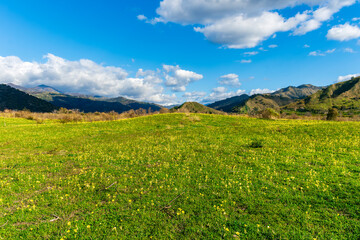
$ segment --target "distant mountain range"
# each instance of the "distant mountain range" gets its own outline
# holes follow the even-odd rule
[[[0,84],[0,112],[6,109],[17,110],[22,110],[26,109],[35,112],[51,112],[55,110],[59,109],[59,107],[53,105],[53,104],[30,95],[24,92],[4,84]]]
[[[349,115],[360,114],[360,76],[347,81],[338,83],[325,87],[317,87],[309,84],[296,87],[291,86],[286,88],[281,89],[271,94],[260,94],[251,96],[243,95],[222,100],[208,105],[208,106],[218,110],[222,110],[229,113],[240,113],[255,114],[269,108],[289,113],[297,113],[302,114],[306,112],[317,114],[326,114],[329,108],[337,108],[344,116]]]
[[[281,89],[273,93],[267,94],[259,94],[251,96],[245,95],[234,97],[219,101],[209,105],[208,106],[218,110],[222,110],[229,113],[255,113],[264,110],[268,108],[272,108],[278,111],[284,106],[297,101],[317,92],[323,88],[310,85],[303,85],[296,87],[290,86],[286,88]]]
[[[77,109],[83,112],[107,112],[114,111],[120,113],[131,110],[131,109],[136,110],[141,108],[148,110],[150,107],[152,111],[157,111],[162,108],[160,105],[142,102],[137,101],[128,99],[123,97],[111,98],[88,96],[77,94],[66,94],[59,91],[49,86],[44,85],[40,85],[36,87],[30,88],[21,87],[14,84],[7,84],[10,86],[17,89],[25,92],[33,96],[46,101],[52,104],[57,107],[61,107],[69,109]]]
[[[329,108],[336,108],[344,115],[349,115],[360,114],[360,76],[344,82],[338,83],[325,87],[319,87],[308,84],[296,87],[290,86],[268,94],[259,94],[251,96],[245,95],[237,96],[212,103],[207,106],[194,102],[187,102],[179,106],[171,108],[171,112],[184,112],[216,114],[233,113],[237,113],[256,114],[268,108],[270,108],[290,114],[295,113],[303,114],[306,112],[317,114],[326,114]],[[163,107],[155,104],[131,100],[123,97],[113,98],[95,97],[97,96],[72,95],[63,93],[49,86],[41,85],[31,88],[27,88],[11,84],[0,84],[0,110],[9,109],[14,109],[21,110],[25,108],[31,111],[40,112],[50,112],[61,107],[69,109],[77,109],[84,112],[104,112],[115,111],[121,113],[133,109],[147,109],[151,108],[154,112],[159,110]]]
[[[345,115],[360,114],[360,76],[347,81],[331,85],[309,96],[304,99],[297,101],[288,105],[282,109],[287,110],[302,112],[310,112],[319,114],[323,114],[327,112],[329,108],[333,107],[336,108]]]

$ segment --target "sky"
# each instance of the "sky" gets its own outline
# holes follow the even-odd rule
[[[64,92],[113,97],[122,96],[137,100],[169,105],[190,101],[208,103],[243,94],[268,93],[284,87],[306,84],[325,86],[360,75],[360,5],[358,0],[170,0],[65,0],[59,1],[37,0],[1,0],[0,5],[0,83],[12,83],[27,87],[45,84]]]

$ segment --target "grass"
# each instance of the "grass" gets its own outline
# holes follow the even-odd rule
[[[360,143],[360,122],[338,122],[283,120],[274,121],[230,116],[191,114],[163,114],[110,122],[76,123],[61,124],[51,120],[38,125],[36,121],[17,118],[0,118],[0,239],[222,239],[360,239],[360,233]],[[254,139],[262,144],[261,148],[250,147]]]

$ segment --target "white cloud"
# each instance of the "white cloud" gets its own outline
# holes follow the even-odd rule
[[[156,72],[150,71],[139,70],[135,77],[129,77],[127,71],[119,67],[101,65],[87,59],[82,59],[78,61],[71,61],[49,54],[44,56],[45,62],[26,62],[15,56],[4,57],[0,57],[0,83],[13,83],[18,85],[31,87],[36,85],[45,84],[56,88],[62,91],[67,92],[113,97],[122,96],[137,100],[153,102],[161,104],[174,100],[174,95],[170,95],[164,94],[164,89],[160,84],[162,81]]]
[[[164,22],[165,21],[161,18],[148,19],[145,15],[139,15],[138,14],[137,19],[141,21],[145,21],[147,23],[154,25],[158,23]]]
[[[340,82],[349,80],[354,77],[354,78],[360,76],[360,73],[356,74],[351,74],[343,76],[339,76],[337,81]]]
[[[357,0],[254,0],[161,0],[160,6],[157,10],[158,17],[153,20],[156,22],[172,22],[184,25],[196,25],[194,30],[205,35],[208,40],[220,44],[229,48],[251,48],[256,46],[265,40],[271,37],[276,37],[276,32],[283,32],[292,31],[294,35],[302,35],[319,28],[323,22],[329,20],[336,13],[344,7],[354,4]],[[286,18],[279,14],[279,10],[286,9],[284,8],[308,5],[307,10],[297,13],[290,17]]]
[[[260,52],[255,51],[251,51],[253,52],[245,52],[244,55],[253,56],[258,54]]]
[[[137,18],[138,20],[143,21],[148,19],[146,16],[142,15],[138,15]]]
[[[360,18],[358,17],[356,18],[352,18],[352,21],[360,21]]]
[[[304,48],[310,48],[310,47],[307,43],[306,45],[305,43]]]
[[[342,41],[346,41],[358,38],[360,38],[360,29],[358,26],[354,25],[350,25],[349,23],[344,23],[346,24],[335,26],[329,30],[327,35],[327,39],[332,40]]]
[[[206,92],[200,92],[194,91],[196,92],[188,92],[184,93],[182,97],[185,98],[185,102],[198,102],[202,101],[203,97],[205,97],[206,96]]]
[[[275,92],[274,90],[266,89],[254,89],[250,91],[250,95],[260,94],[271,93]]]
[[[267,47],[272,48],[277,48],[279,46],[275,44],[271,44],[273,45],[270,45]]]
[[[227,88],[223,87],[216,87],[218,88],[214,88],[210,94],[203,99],[204,104],[205,103],[209,103],[221,100],[232,97],[237,96],[239,96],[245,93],[245,91],[240,89],[236,91],[232,91],[228,92]]]
[[[351,48],[346,48],[345,47],[344,52],[351,53],[355,53],[355,51]]]
[[[252,63],[252,60],[251,59],[245,60],[247,59],[244,59],[239,62],[244,63]]]
[[[228,75],[221,76],[219,82],[219,84],[224,85],[232,86],[233,87],[237,87],[241,86],[241,83],[239,81],[239,76],[236,74],[226,74]]]
[[[325,56],[329,54],[333,53],[337,50],[335,49],[331,49],[324,51],[316,50],[318,51],[313,51],[309,53],[309,56]]]
[[[206,37],[206,38],[213,42],[227,46],[229,48],[251,48],[256,46],[273,35],[274,33],[288,31],[296,26],[303,16],[299,14],[292,18],[286,20],[276,12],[263,12],[260,16],[248,17],[241,15],[234,17],[225,18],[217,21],[213,24],[202,27],[195,27],[194,30],[203,33]]]
[[[171,87],[173,91],[179,92],[183,92],[186,91],[187,84],[203,79],[203,75],[190,71],[181,69],[179,66],[163,65],[163,68],[165,72],[165,80],[166,80],[165,84],[167,87]]]

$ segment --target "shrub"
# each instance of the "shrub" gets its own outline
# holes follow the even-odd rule
[[[261,117],[264,119],[276,119],[280,117],[280,114],[275,110],[271,108],[267,108],[267,109],[261,112]]]
[[[263,148],[264,145],[262,140],[256,139],[254,140],[253,140],[249,146],[249,147],[254,148]]]
[[[338,114],[338,110],[335,108],[330,108],[328,112],[326,120],[327,119],[329,121],[333,121],[337,120]]]

